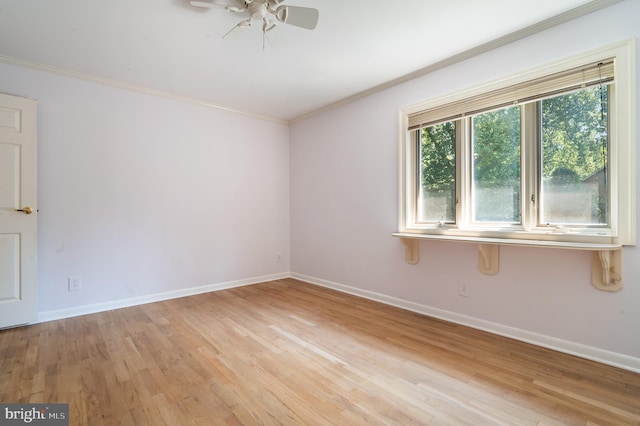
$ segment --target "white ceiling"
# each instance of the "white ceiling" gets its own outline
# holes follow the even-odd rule
[[[222,41],[221,36],[245,17],[218,9],[195,8],[185,0],[0,0],[0,60],[22,64],[27,62],[94,79],[101,79],[161,92],[247,113],[282,120],[291,120],[428,67],[438,62],[542,22],[547,24],[560,14],[562,19],[616,2],[611,0],[349,0],[286,0],[284,4],[317,8],[321,12],[318,27],[312,31],[282,24],[268,34],[269,42],[263,50],[261,25],[236,31]]]

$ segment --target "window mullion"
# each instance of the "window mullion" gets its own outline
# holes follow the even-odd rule
[[[465,227],[469,225],[471,221],[472,201],[472,173],[471,168],[473,164],[471,141],[471,133],[470,129],[471,121],[469,117],[458,120],[457,129],[457,137],[459,142],[456,147],[457,165],[456,163],[457,195],[457,223],[458,227]]]
[[[538,147],[539,143],[539,133],[538,102],[532,102],[522,106],[522,127],[521,131],[522,138],[521,153],[521,180],[522,184],[521,205],[521,222],[524,229],[528,231],[534,229],[538,224],[538,207],[541,200],[539,192],[539,151]]]
[[[408,211],[411,223],[417,223],[419,215],[418,212],[421,207],[422,194],[421,196],[422,186],[419,184],[420,180],[420,163],[421,159],[420,146],[421,130],[410,131],[410,150],[414,153],[406,158],[409,164],[409,170],[407,171],[408,179],[408,186],[407,191],[412,201]]]

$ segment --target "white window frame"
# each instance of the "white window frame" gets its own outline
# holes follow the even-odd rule
[[[393,235],[408,238],[428,238],[510,244],[561,246],[587,249],[607,246],[636,245],[636,110],[635,39],[605,47],[523,73],[449,95],[403,108],[399,112],[399,232]],[[410,115],[519,84],[608,58],[613,58],[615,62],[615,88],[611,90],[609,105],[610,228],[606,229],[560,229],[553,227],[533,227],[523,218],[530,217],[535,206],[529,199],[529,194],[537,185],[535,175],[528,171],[537,169],[537,158],[531,147],[523,147],[521,165],[523,186],[521,206],[524,226],[518,227],[475,224],[469,222],[470,214],[466,209],[470,207],[469,167],[464,166],[469,163],[471,154],[467,146],[457,150],[457,197],[468,201],[456,203],[456,226],[418,223],[416,211],[417,164],[414,131],[407,130]],[[522,121],[523,132],[531,132],[532,124]],[[469,131],[464,127],[460,132]]]

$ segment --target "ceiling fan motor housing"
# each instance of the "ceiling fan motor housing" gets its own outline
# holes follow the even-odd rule
[[[267,7],[266,2],[262,2],[257,0],[255,0],[248,4],[248,10],[250,14],[252,19],[263,19],[267,15],[268,11]]]

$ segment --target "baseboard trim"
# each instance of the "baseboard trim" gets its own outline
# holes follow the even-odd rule
[[[289,272],[262,276],[195,287],[131,298],[64,309],[46,311],[38,313],[38,323],[63,319],[129,307],[172,299],[212,292],[270,281],[288,278],[292,275]]]
[[[640,358],[633,357],[557,338],[488,321],[425,305],[420,304],[378,293],[369,291],[293,272],[290,277],[308,283],[350,294],[432,317],[481,330],[550,349],[638,373],[640,373]]]

